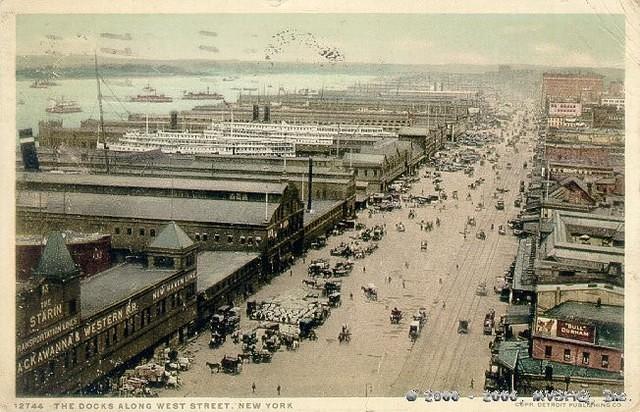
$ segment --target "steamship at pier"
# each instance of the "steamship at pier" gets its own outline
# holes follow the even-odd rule
[[[379,127],[351,125],[337,125],[291,124],[284,122],[255,122],[213,121],[203,131],[177,130],[177,114],[172,114],[171,126],[169,130],[159,130],[149,131],[148,121],[144,131],[137,130],[125,132],[118,142],[109,144],[109,150],[123,152],[140,152],[159,150],[164,153],[234,155],[294,157],[296,145],[332,146],[336,141],[362,136],[379,138],[394,137],[393,133],[385,132]]]

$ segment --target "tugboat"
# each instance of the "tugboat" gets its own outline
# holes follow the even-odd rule
[[[45,110],[50,113],[62,114],[82,112],[81,108],[75,101],[67,100],[61,98],[56,100],[50,101],[49,106]]]
[[[146,94],[139,94],[135,96],[130,97],[130,101],[133,102],[156,103],[161,103],[172,102],[174,98],[161,94],[157,94],[156,89],[151,87],[148,85],[142,89]]]
[[[184,91],[182,99],[185,100],[222,100],[225,98],[221,94],[214,92],[210,92],[209,87],[207,87],[206,92],[195,92],[189,91],[191,92]]]

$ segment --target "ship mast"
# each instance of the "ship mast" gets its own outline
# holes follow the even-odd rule
[[[94,53],[95,71],[96,75],[98,99],[99,108],[100,124],[99,137],[98,142],[102,137],[103,146],[104,150],[105,160],[106,173],[109,174],[110,172],[108,153],[108,147],[104,130],[104,122],[103,115],[102,98],[99,74],[98,72],[97,55],[98,54]]]

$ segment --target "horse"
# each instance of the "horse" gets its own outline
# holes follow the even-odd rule
[[[249,363],[251,359],[251,353],[239,353],[237,356],[239,360],[243,363]]]
[[[210,368],[210,372],[213,374],[214,372],[217,373],[219,372],[221,367],[220,363],[216,363],[206,362],[206,365]]]

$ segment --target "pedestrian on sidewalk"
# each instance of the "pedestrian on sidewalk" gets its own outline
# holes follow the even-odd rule
[[[392,277],[390,275],[388,278],[388,282],[390,285],[392,281]]]
[[[470,384],[470,388],[473,389],[474,387],[474,380],[472,377]]]
[[[405,281],[403,278],[402,283],[403,290],[405,287]]]
[[[446,302],[443,302],[442,308],[445,309],[446,305]]]
[[[456,264],[456,269],[459,270],[459,264]]]
[[[290,271],[290,277],[292,277],[293,273],[292,268]]]
[[[280,395],[281,393],[281,387],[279,384],[276,389],[277,389],[277,394]]]
[[[367,267],[363,266],[363,273],[366,272],[366,268]]]
[[[256,387],[256,386],[255,382],[253,382],[251,387],[252,389],[252,393],[255,393]]]

